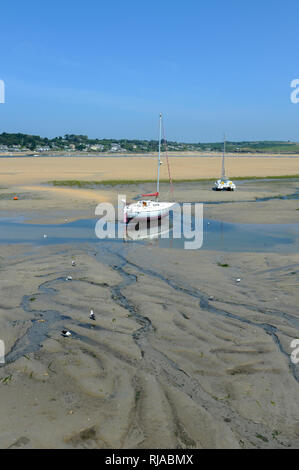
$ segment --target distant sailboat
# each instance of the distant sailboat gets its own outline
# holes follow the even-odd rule
[[[159,192],[160,164],[162,164],[161,159],[161,151],[162,129],[162,115],[160,112],[159,129],[159,141],[158,164],[157,183],[156,192],[147,194],[142,194],[142,197],[155,197],[155,200],[141,200],[135,203],[132,203],[124,207],[124,221],[127,223],[130,219],[145,220],[145,219],[150,220],[159,219],[168,215],[170,209],[176,204],[171,202],[158,202]]]
[[[224,136],[223,150],[222,163],[222,173],[221,178],[216,181],[213,188],[216,191],[232,191],[236,190],[236,185],[226,176],[225,167],[225,163],[226,143],[226,137]]]

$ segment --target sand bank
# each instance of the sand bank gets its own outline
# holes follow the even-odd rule
[[[93,181],[122,180],[144,180],[156,178],[156,157],[64,157],[56,158],[46,157],[40,158],[28,157],[23,158],[1,158],[0,185],[26,185],[54,180],[89,180]],[[236,158],[228,156],[226,165],[228,174],[232,177],[237,176],[243,177],[250,176],[274,176],[299,174],[299,162],[297,158],[288,157],[278,158],[271,158],[257,157],[253,159],[249,157]],[[177,180],[186,179],[217,178],[221,171],[221,159],[217,157],[181,157],[170,158],[170,162],[172,177]],[[168,178],[167,166],[165,160],[161,170],[161,178]]]
[[[21,215],[25,213],[33,218],[37,217],[46,222],[53,220],[53,222],[63,221],[65,217],[69,219],[93,217],[96,205],[101,202],[110,201],[116,205],[118,193],[126,194],[128,199],[144,192],[153,190],[154,182],[134,185],[107,187],[81,188],[74,186],[52,186],[48,181],[97,181],[156,180],[156,157],[109,157],[1,158],[0,187],[0,209],[5,216],[12,214]],[[190,201],[218,203],[222,201],[241,202],[247,203],[258,198],[291,193],[297,184],[276,179],[271,187],[263,182],[237,182],[238,189],[236,193],[222,194],[211,192],[211,182],[199,181],[193,184],[175,184],[175,200],[179,202]],[[233,157],[227,159],[227,173],[232,177],[297,175],[299,171],[299,164],[296,158]],[[173,180],[197,180],[203,178],[216,178],[220,173],[221,161],[220,157],[172,157],[170,161]],[[214,206],[215,218],[227,212],[230,221],[236,220],[235,212],[228,205],[222,213],[222,208]],[[284,205],[291,208],[287,217],[284,213],[284,221],[291,221],[295,216],[296,205],[294,201]],[[277,211],[261,211],[258,220],[262,220],[265,214],[272,214],[268,221],[277,220]],[[169,185],[162,183],[160,187],[161,197],[170,198]],[[168,179],[167,166],[165,160],[161,168],[161,179]],[[245,221],[244,214],[251,212],[244,207],[241,221]],[[12,199],[16,195],[20,198],[17,202]],[[252,216],[248,217],[249,222],[253,220]],[[207,207],[210,213],[213,207]]]

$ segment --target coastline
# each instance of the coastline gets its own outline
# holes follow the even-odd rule
[[[14,158],[21,157],[32,157],[36,158],[53,157],[101,157],[110,158],[126,157],[124,158],[133,157],[154,157],[158,153],[150,152],[147,153],[105,152],[96,153],[98,152],[67,152],[63,151],[59,152],[47,152],[37,153],[29,151],[31,152],[0,152],[0,157]],[[290,158],[295,157],[299,157],[299,153],[283,153],[243,152],[226,152],[226,157],[259,157],[263,158],[274,157],[278,158],[283,157]],[[169,157],[208,157],[212,156],[217,157],[222,157],[222,152],[207,152],[185,151],[181,152],[169,151],[167,153]],[[162,151],[161,155],[165,157],[166,153]]]

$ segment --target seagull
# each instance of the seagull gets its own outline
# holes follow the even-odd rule
[[[71,336],[71,332],[66,330],[62,330],[61,332],[62,336],[66,337],[70,337]]]
[[[76,264],[74,260],[72,262],[72,266],[75,266]]]
[[[91,320],[95,320],[95,315],[92,309],[90,311],[90,315],[89,316]]]
[[[72,280],[72,276],[67,276],[66,279],[66,281]]]
[[[47,235],[45,234],[42,236],[45,238],[47,238]]]

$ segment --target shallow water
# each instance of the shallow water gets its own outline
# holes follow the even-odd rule
[[[150,238],[148,227],[138,227],[133,231],[138,240],[132,240],[130,233],[125,237],[110,239],[98,239],[95,233],[96,219],[77,220],[73,222],[61,224],[25,224],[22,218],[0,218],[0,244],[25,243],[44,245],[78,243],[131,243],[154,244],[162,248],[183,249],[186,241],[191,241],[186,238],[174,238],[171,223],[169,228],[168,222],[154,231]],[[274,252],[293,253],[299,251],[299,224],[251,224],[229,223],[205,218],[203,222],[203,243],[201,249],[232,252]],[[192,219],[193,226],[194,230],[194,219]],[[184,232],[182,223],[182,232]]]

